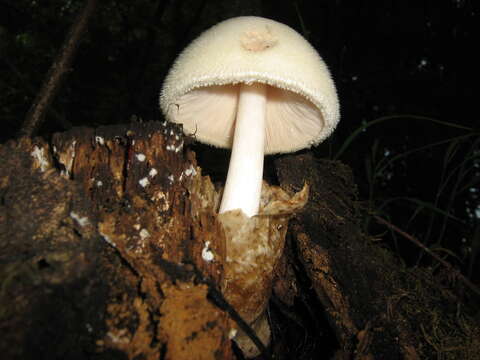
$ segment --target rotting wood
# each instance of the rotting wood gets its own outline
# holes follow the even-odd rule
[[[438,283],[428,269],[407,269],[386,249],[372,243],[369,237],[362,232],[359,224],[362,216],[357,197],[357,191],[350,168],[338,162],[315,159],[310,152],[299,155],[289,155],[280,158],[275,162],[281,186],[288,191],[297,191],[307,181],[311,187],[310,202],[289,226],[290,234],[294,241],[295,251],[323,307],[332,329],[335,333],[340,346],[335,359],[429,359],[433,358],[458,359],[477,359],[480,348],[480,326],[468,312],[468,307],[461,303],[446,286]],[[460,314],[458,308],[464,309]]]
[[[169,124],[153,123],[135,124],[96,129],[78,128],[66,133],[55,135],[51,144],[38,139],[24,139],[0,145],[0,333],[0,350],[5,359],[68,358],[125,359],[183,359],[186,346],[201,359],[234,359],[228,335],[232,325],[226,304],[209,300],[225,279],[224,261],[215,261],[225,256],[225,237],[214,212],[219,196],[208,178],[200,176],[193,154],[183,148],[180,129]],[[306,154],[282,157],[277,164],[281,183],[287,191],[299,191],[306,180],[311,186],[311,198],[307,209],[296,217],[289,232],[293,244],[281,260],[274,289],[279,299],[291,306],[302,290],[295,286],[295,276],[288,264],[301,259],[305,272],[313,286],[340,344],[336,357],[363,359],[427,358],[448,352],[450,358],[475,359],[479,348],[478,328],[467,315],[457,312],[458,301],[428,273],[405,269],[385,250],[371,243],[360,230],[355,188],[348,168],[337,163],[317,160]],[[446,337],[439,337],[446,329],[452,330]],[[283,349],[290,347],[287,337]],[[183,334],[183,342],[174,334]]]
[[[114,247],[137,275],[136,281],[148,313],[150,330],[138,349],[132,349],[129,342],[124,350],[131,359],[140,354],[155,359],[163,350],[165,359],[189,359],[188,352],[194,352],[197,359],[211,359],[218,354],[227,359],[232,356],[228,337],[229,321],[227,314],[209,303],[205,289],[192,274],[194,269],[219,287],[222,282],[225,240],[222,230],[215,217],[215,191],[208,179],[202,177],[196,165],[193,154],[183,151],[183,138],[180,127],[164,123],[145,123],[129,127],[124,136],[110,127],[90,132],[79,145],[77,135],[69,139],[67,134],[53,140],[58,149],[68,149],[72,141],[77,141],[71,176],[82,184],[92,199],[100,199],[95,204],[100,211],[99,230],[101,236]],[[101,345],[115,348],[118,335],[110,336],[108,331]],[[183,297],[189,303],[184,306],[178,301],[169,301],[170,296],[176,299]],[[207,246],[214,259],[206,259],[202,254]],[[126,327],[118,325],[109,330],[122,332]],[[121,313],[111,312],[108,318],[117,319]],[[139,334],[133,327],[130,338],[134,339]],[[111,191],[104,192],[104,185]],[[167,319],[178,319],[174,323]],[[103,193],[106,198],[96,193]]]
[[[183,137],[178,126],[157,122],[150,122],[93,129],[79,128],[54,136],[51,145],[37,139],[30,141],[26,138],[2,145],[1,192],[3,200],[1,208],[2,245],[2,307],[4,315],[0,320],[0,329],[8,335],[0,341],[0,349],[11,358],[77,358],[82,353],[96,353],[98,358],[113,359],[133,358],[158,359],[160,354],[166,359],[192,359],[185,349],[194,353],[196,359],[232,358],[229,334],[230,320],[226,312],[214,306],[207,296],[205,281],[214,286],[222,283],[225,242],[223,231],[215,216],[216,193],[209,179],[201,176],[193,154],[183,149]],[[209,252],[214,258],[206,258],[204,251],[207,241]],[[30,287],[19,286],[18,281],[27,283],[32,276]],[[50,324],[41,314],[58,319]],[[185,305],[173,300],[184,297]],[[58,341],[50,341],[53,333]],[[167,319],[179,319],[173,323]]]
[[[271,290],[272,271],[282,250],[286,227],[291,211],[304,205],[307,199],[307,188],[293,199],[280,189],[265,185],[262,201],[262,216],[254,227],[274,250],[271,259],[264,261],[262,249],[260,255],[258,285],[249,284],[250,298],[247,302],[235,293],[236,271],[228,267],[224,226],[236,226],[224,219],[222,226],[217,217],[219,195],[208,177],[202,177],[192,152],[185,150],[180,126],[165,123],[151,122],[104,127],[98,129],[78,128],[53,136],[51,143],[23,138],[18,142],[11,141],[0,148],[4,159],[2,192],[7,194],[2,209],[6,214],[17,208],[13,174],[21,173],[27,181],[18,182],[22,188],[22,211],[13,212],[16,216],[2,219],[1,225],[7,229],[9,220],[28,230],[19,237],[13,233],[1,242],[4,247],[3,258],[7,266],[2,267],[3,279],[22,277],[17,271],[18,244],[30,249],[24,259],[35,272],[44,267],[49,268],[53,277],[60,267],[43,258],[37,259],[40,244],[48,249],[46,257],[55,250],[56,237],[66,233],[83,246],[96,245],[81,253],[80,259],[87,259],[87,273],[72,254],[63,255],[62,261],[74,270],[78,267],[80,282],[76,288],[88,308],[78,305],[66,286],[72,279],[68,272],[53,286],[57,292],[67,291],[60,299],[52,300],[45,291],[44,282],[18,295],[29,299],[21,314],[7,306],[11,319],[22,319],[43,310],[34,306],[40,291],[46,299],[42,303],[55,303],[52,313],[66,313],[75,309],[79,322],[84,322],[82,330],[62,331],[62,341],[50,343],[42,356],[67,358],[84,351],[85,347],[110,359],[118,357],[154,359],[190,359],[193,352],[196,359],[228,359],[233,357],[230,341],[232,335],[241,331],[250,351],[258,354],[257,346],[269,357],[262,344],[249,327],[267,303]],[[52,329],[44,321],[17,327],[9,321],[0,323],[1,328],[13,328],[9,336],[16,336],[18,358],[28,359],[38,354],[37,345],[22,330],[44,334],[51,334],[68,326],[72,319],[58,316],[58,323]],[[15,282],[6,282],[5,295],[19,290]],[[98,296],[93,296],[81,285],[90,286],[90,282],[96,283]],[[77,211],[73,204],[81,200],[88,205]],[[42,202],[35,202],[37,188],[41,188]],[[35,341],[41,343],[50,340],[37,335]],[[34,241],[40,235],[46,244]],[[75,342],[79,336],[84,336],[84,342]],[[83,233],[90,228],[89,239]],[[51,182],[44,183],[46,174]],[[0,349],[9,344],[1,342]],[[34,206],[29,206],[29,196]]]

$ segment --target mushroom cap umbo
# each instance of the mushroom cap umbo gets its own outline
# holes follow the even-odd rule
[[[232,146],[240,83],[267,83],[265,154],[291,152],[318,144],[331,134],[339,120],[339,105],[336,90],[326,65],[314,48],[296,31],[285,25],[266,18],[248,16],[228,19],[207,30],[195,40],[179,55],[166,78],[160,97],[160,106],[168,120],[183,124],[185,133],[193,135],[201,142],[228,149]]]

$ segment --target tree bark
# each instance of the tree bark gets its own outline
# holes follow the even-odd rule
[[[94,12],[97,5],[97,0],[87,0],[86,4],[72,25],[61,49],[58,53],[47,74],[38,93],[27,114],[18,135],[32,137],[38,130],[50,106],[64,81],[66,74],[70,71],[70,67],[82,36],[87,31],[88,23]]]
[[[97,129],[79,128],[54,136],[51,145],[37,139],[32,141],[24,137],[18,142],[9,142],[0,148],[3,161],[0,170],[2,203],[1,210],[1,269],[2,288],[0,329],[2,333],[0,348],[6,359],[54,358],[83,359],[93,357],[103,359],[159,359],[191,359],[192,351],[197,359],[232,358],[229,337],[230,321],[227,313],[208,299],[219,295],[218,287],[222,282],[225,238],[214,212],[216,193],[209,179],[201,176],[192,153],[184,151],[181,130],[176,126],[158,123],[136,124],[129,126],[114,126]],[[205,250],[216,256],[212,261],[205,261]]]
[[[225,280],[226,236],[217,216],[219,195],[208,177],[202,176],[193,153],[184,148],[181,127],[166,123],[150,122],[105,127],[97,129],[79,128],[53,136],[52,142],[26,138],[0,145],[0,351],[5,359],[65,358],[70,359],[242,359],[230,346],[231,328],[240,327],[248,336],[251,331],[226,301],[220,291]],[[307,349],[322,347],[319,358],[333,356],[338,359],[417,359],[442,357],[450,359],[475,359],[480,349],[479,328],[455,293],[437,281],[428,270],[406,268],[385,249],[372,242],[359,226],[362,216],[349,167],[335,162],[315,160],[310,154],[282,157],[276,163],[281,184],[285,191],[298,192],[307,181],[311,188],[308,206],[290,222],[287,247],[281,260],[276,266],[273,307],[283,307],[291,319],[282,326],[271,310],[269,318],[273,334],[271,349],[276,359],[311,358]],[[316,322],[325,315],[330,325],[318,331],[332,331],[336,338],[336,345],[316,344],[286,335],[296,324],[298,299],[306,298],[308,290],[299,283],[313,287],[316,304],[311,321]]]
[[[430,359],[435,358],[476,359],[480,344],[480,326],[469,314],[467,310],[460,315],[456,312],[462,302],[449,287],[436,280],[429,269],[416,268],[408,269],[386,249],[374,243],[370,237],[362,232],[360,224],[366,215],[361,210],[356,188],[350,168],[338,162],[315,159],[311,153],[280,158],[275,163],[282,188],[295,192],[306,182],[311,186],[309,203],[290,225],[293,245],[315,292],[324,308],[325,314],[335,334],[340,348],[336,354],[336,359]]]

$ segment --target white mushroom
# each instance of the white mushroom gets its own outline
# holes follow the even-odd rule
[[[272,20],[259,17],[237,17],[222,22],[206,31],[195,40],[180,54],[165,80],[160,99],[160,106],[168,120],[183,124],[185,133],[194,134],[198,140],[218,147],[233,148],[220,212],[240,209],[249,217],[258,214],[263,170],[263,159],[265,154],[292,152],[317,144],[330,135],[339,120],[339,106],[335,87],[325,64],[313,47],[300,35],[290,27]]]

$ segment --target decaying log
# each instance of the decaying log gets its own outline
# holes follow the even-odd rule
[[[81,359],[92,357],[110,359],[192,359],[192,350],[196,359],[232,358],[229,334],[231,320],[227,314],[208,299],[222,282],[225,238],[214,212],[217,194],[208,178],[200,176],[192,153],[183,151],[183,137],[178,127],[164,123],[152,122],[96,129],[82,128],[54,136],[50,146],[42,140],[10,142],[1,147],[0,183],[1,205],[1,262],[0,275],[2,286],[0,327],[2,334],[0,348],[5,359],[56,358]]]
[[[48,151],[48,146],[42,141],[31,141],[26,138],[17,143],[13,142],[0,146],[0,334],[0,350],[2,359],[42,359],[54,354],[58,358],[78,359],[81,352],[95,354],[93,332],[103,328],[104,311],[98,304],[106,304],[105,278],[96,274],[101,258],[103,244],[96,239],[95,218],[89,198],[76,196],[81,190],[79,185],[64,179],[51,166],[52,159]]]
[[[480,347],[480,326],[470,316],[454,293],[434,279],[432,274],[423,268],[407,269],[389,251],[372,242],[370,238],[362,233],[360,225],[361,216],[356,187],[349,167],[337,162],[315,159],[310,153],[300,155],[286,156],[276,160],[278,176],[282,187],[287,190],[298,191],[306,181],[310,186],[310,201],[289,228],[297,254],[325,311],[326,315],[340,345],[340,349],[336,354],[336,359],[478,359]]]
[[[229,275],[225,232],[216,213],[220,196],[207,176],[203,177],[192,152],[184,149],[181,129],[173,124],[150,122],[105,127],[97,129],[79,128],[54,136],[51,141],[22,139],[0,145],[0,351],[2,359],[235,359],[230,340],[232,330],[239,327],[249,335],[251,331],[239,318],[231,303],[248,322],[254,319],[240,306],[255,303],[265,304],[265,297],[257,298],[251,293],[242,295],[233,287],[222,296]],[[442,355],[446,359],[475,359],[479,351],[478,326],[463,312],[457,312],[459,304],[452,292],[437,284],[429,273],[405,269],[388,251],[371,242],[360,230],[355,186],[348,168],[338,163],[314,160],[309,154],[278,159],[277,168],[282,187],[289,193],[301,191],[305,181],[310,185],[310,198],[307,208],[290,221],[288,235],[290,243],[276,268],[275,297],[291,309],[303,290],[295,285],[300,275],[310,281],[339,343],[336,359],[426,359]],[[276,359],[286,359],[299,344],[289,344],[288,336],[282,338],[274,317],[269,320],[275,333],[272,349]],[[277,213],[271,222],[283,237],[285,230]],[[261,289],[268,297],[271,283]],[[291,268],[300,262],[304,272]]]
[[[99,358],[158,359],[228,359],[233,357],[230,339],[234,338],[247,356],[258,355],[268,344],[270,329],[264,313],[271,293],[273,269],[281,255],[290,214],[304,205],[308,198],[308,188],[291,198],[283,190],[263,184],[260,217],[249,219],[234,211],[217,218],[219,195],[208,177],[202,177],[192,153],[185,149],[180,127],[167,123],[151,122],[106,127],[97,129],[79,128],[53,136],[51,143],[23,138],[18,142],[11,141],[0,148],[3,164],[1,169],[2,212],[2,266],[0,274],[4,284],[3,300],[8,316],[0,320],[0,327],[9,334],[0,344],[1,349],[12,343],[19,344],[6,352],[12,358],[26,359],[33,357],[81,358],[86,351]],[[49,275],[29,287],[22,287],[24,266],[36,276],[40,273]],[[58,323],[52,329],[41,313],[48,317],[56,316]],[[61,330],[61,340],[52,342],[50,336]],[[71,312],[77,315],[75,319],[61,316]],[[31,333],[46,334],[32,340]],[[68,287],[73,281],[75,292],[71,293]],[[233,241],[227,251],[226,240]]]

